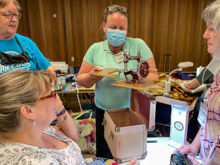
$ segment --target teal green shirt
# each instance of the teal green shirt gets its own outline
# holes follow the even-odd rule
[[[117,87],[110,84],[117,81],[117,77],[115,78],[107,78],[105,77],[101,80],[96,82],[95,93],[95,103],[97,107],[102,109],[105,110],[110,109],[130,107],[130,90],[129,88]],[[99,66],[107,68],[124,68],[124,64],[123,62],[119,63],[116,62],[115,57],[111,52],[108,45],[108,41],[106,40],[101,42],[93,44],[88,50],[83,60],[88,63],[93,65],[95,67]],[[141,60],[146,60],[153,57],[153,55],[151,51],[144,41],[138,38],[133,38],[127,37],[124,45],[123,50],[127,50],[130,54],[132,56],[137,56],[137,52],[140,51],[141,55]],[[138,63],[137,60],[130,60],[127,65],[127,69],[128,68],[136,71]],[[125,79],[125,75],[121,72],[119,80]]]

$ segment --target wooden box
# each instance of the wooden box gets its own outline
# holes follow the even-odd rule
[[[155,101],[150,99],[143,91],[132,90],[131,95],[131,108],[110,109],[105,111],[104,118],[104,134],[105,138],[114,158],[117,163],[121,163],[130,161],[134,156],[138,159],[144,159],[147,154],[147,130],[154,128],[155,122]]]

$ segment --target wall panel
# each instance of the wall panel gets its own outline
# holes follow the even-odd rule
[[[184,71],[195,71],[199,65],[206,66],[211,59],[206,50],[206,43],[202,36],[205,29],[206,25],[201,18],[201,14],[205,6],[212,0],[134,0],[49,0],[19,0],[22,7],[22,18],[19,26],[18,33],[30,37],[38,46],[44,55],[51,60],[56,61],[66,61],[69,65],[79,67],[87,50],[93,43],[101,41],[102,37],[100,28],[104,17],[104,10],[108,5],[116,4],[128,7],[129,15],[129,36],[137,38],[142,38],[147,44],[153,52],[158,70],[162,73],[164,66],[164,54],[168,53],[172,54],[171,70],[177,68],[178,63],[184,61],[192,61],[195,66]],[[52,16],[56,13],[56,17]]]

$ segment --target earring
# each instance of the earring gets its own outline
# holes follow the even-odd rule
[[[34,126],[32,127],[36,126],[36,121],[34,121],[32,125]]]

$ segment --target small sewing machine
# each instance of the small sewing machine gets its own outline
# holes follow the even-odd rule
[[[104,77],[113,78],[118,77],[117,80],[117,82],[113,82],[112,85],[117,86],[129,88],[134,89],[140,89],[144,90],[145,89],[153,86],[159,83],[159,81],[146,81],[144,80],[148,75],[150,71],[156,71],[157,73],[157,69],[150,69],[149,66],[148,62],[144,60],[142,62],[141,59],[141,55],[139,51],[137,52],[137,56],[130,56],[130,53],[127,51],[123,51],[123,56],[122,56],[124,64],[124,68],[123,69],[115,68],[101,68],[103,69],[99,71],[95,71],[88,73],[91,75],[100,76]],[[127,67],[127,65],[130,60],[136,60],[138,61],[137,68],[136,70],[132,70]],[[118,81],[121,73],[124,73],[126,79]],[[129,73],[132,77],[132,79],[128,77]],[[116,72],[120,73],[118,74],[112,74]]]
[[[119,72],[118,77],[118,81],[119,79],[120,73],[122,73],[123,72],[126,78],[126,82],[132,84],[140,84],[145,82],[146,81],[141,81],[140,78],[144,79],[148,76],[149,72],[149,63],[148,65],[147,61],[141,61],[140,62],[141,58],[140,52],[137,52],[137,56],[130,56],[130,53],[128,51],[124,51],[123,53],[124,59],[124,69],[118,69],[115,71]],[[137,70],[131,70],[127,68],[127,63],[131,60],[136,60],[138,61]],[[132,76],[132,80],[128,80],[127,74],[128,75],[130,74]]]

